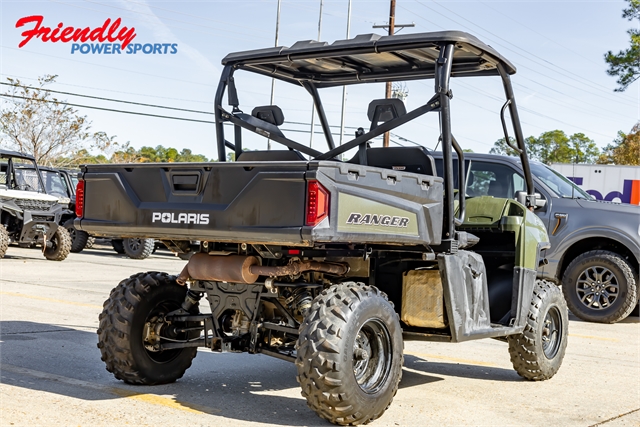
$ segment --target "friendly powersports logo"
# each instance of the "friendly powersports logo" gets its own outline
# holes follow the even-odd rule
[[[40,15],[33,15],[21,18],[16,23],[16,28],[27,28],[21,34],[23,39],[17,47],[22,48],[35,38],[47,43],[71,43],[71,54],[174,54],[178,52],[177,43],[132,43],[137,36],[135,27],[121,26],[122,22],[121,17],[114,20],[106,19],[103,24],[97,27],[80,27],[66,26],[60,21],[55,28],[43,25],[44,17]]]

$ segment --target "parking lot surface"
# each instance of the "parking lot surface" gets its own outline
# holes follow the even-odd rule
[[[163,271],[178,274],[186,262],[165,251],[159,251],[146,260],[134,260],[118,255],[106,245],[71,255],[63,262],[47,261],[37,249],[25,249],[12,246],[0,264],[0,425],[31,426],[183,425],[204,426],[272,425],[279,426],[329,425],[308,408],[295,381],[295,365],[263,355],[213,353],[208,350],[200,350],[191,367],[177,383],[160,386],[130,386],[116,379],[106,371],[96,347],[98,316],[111,289],[121,280],[140,271]],[[640,322],[635,316],[613,325],[587,323],[570,316],[569,341],[563,365],[555,377],[546,382],[529,382],[521,379],[512,368],[506,344],[492,339],[458,344],[405,342],[405,361],[400,388],[390,408],[373,426],[476,426],[480,425],[545,426],[640,426]]]

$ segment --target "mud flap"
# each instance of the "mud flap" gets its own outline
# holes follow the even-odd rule
[[[537,271],[517,266],[514,268],[513,279],[512,304],[511,309],[511,322],[513,327],[524,327],[531,303],[533,295],[533,291],[536,280],[536,272]]]
[[[454,254],[440,254],[438,258],[439,268],[442,280],[446,308],[453,342],[458,342],[477,338],[476,335],[486,335],[491,333],[492,329],[490,321],[489,303],[486,272],[482,257],[477,253],[461,250]]]

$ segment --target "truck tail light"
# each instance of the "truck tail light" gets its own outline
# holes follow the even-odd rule
[[[327,217],[329,212],[329,204],[330,194],[317,180],[310,180],[307,185],[306,221],[306,226],[314,226],[320,223],[323,219]]]
[[[78,182],[76,190],[76,198],[75,213],[78,218],[82,218],[84,213],[84,198],[85,182],[82,180]]]

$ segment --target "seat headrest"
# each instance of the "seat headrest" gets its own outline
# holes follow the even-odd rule
[[[255,107],[252,111],[251,115],[259,119],[267,122],[272,124],[276,126],[281,126],[284,122],[284,116],[282,110],[278,106],[272,105],[262,106]]]
[[[376,111],[378,111],[379,115],[377,119],[378,122],[386,122],[388,121],[406,114],[406,108],[402,100],[395,98],[390,98],[388,99],[379,99],[371,101],[368,108],[367,114],[370,121],[373,121],[376,115]]]

